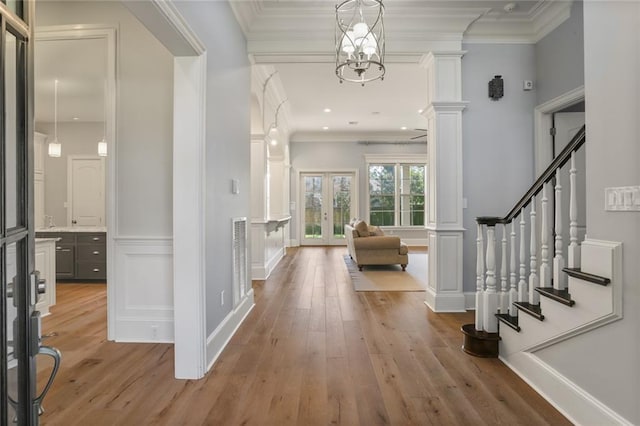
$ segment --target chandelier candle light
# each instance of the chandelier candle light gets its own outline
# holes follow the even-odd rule
[[[385,72],[384,59],[385,50],[384,27],[383,23],[384,7],[382,0],[346,0],[336,6],[336,74],[341,82],[346,81],[364,84],[377,79],[384,79]]]

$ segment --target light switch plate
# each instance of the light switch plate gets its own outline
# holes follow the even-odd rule
[[[617,187],[605,188],[605,211],[640,211],[640,186],[628,186],[626,187]]]

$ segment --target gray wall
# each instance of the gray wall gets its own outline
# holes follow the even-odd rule
[[[117,189],[117,230],[110,230],[114,236],[172,236],[172,183],[173,57],[121,3],[108,1],[75,2],[38,2],[36,9],[36,21],[39,26],[100,23],[117,27],[118,80],[117,113]]]
[[[211,334],[232,309],[231,226],[233,217],[250,217],[250,69],[244,36],[227,2],[209,2],[206,9],[201,2],[175,2],[176,6],[206,46],[208,54],[207,66],[206,145],[206,275],[207,285],[206,290],[207,334]],[[231,194],[231,179],[239,179],[240,194]],[[220,291],[225,291],[227,303],[220,307]]]
[[[35,126],[37,132],[49,135],[45,145],[45,203],[44,214],[52,216],[55,226],[68,226],[67,219],[67,209],[64,204],[67,200],[67,168],[69,155],[97,155],[97,143],[103,136],[103,122],[72,122],[58,123],[58,138],[62,145],[62,156],[57,158],[49,157],[46,153],[46,144],[53,138],[54,130],[54,124],[37,122]]]
[[[640,158],[640,130],[638,126],[640,90],[640,30],[638,24],[640,17],[640,4],[636,2],[586,2],[584,11],[585,25],[585,70],[587,145],[586,153],[587,169],[587,233],[589,238],[623,242],[623,320],[575,338],[537,353],[548,364],[599,400],[626,418],[630,424],[640,424],[640,406],[637,399],[640,394],[640,334],[637,329],[640,321],[640,214],[636,212],[604,212],[604,188],[640,184],[640,170],[637,165]]]
[[[538,105],[550,100],[584,84],[584,55],[583,4],[581,0],[575,0],[572,6],[570,18],[537,43],[535,48],[536,60],[536,100]]]
[[[476,291],[476,227],[475,218],[479,216],[505,216],[533,183],[533,111],[536,101],[535,91],[522,91],[522,80],[535,80],[535,54],[533,45],[497,45],[467,44],[462,47],[467,52],[463,58],[462,71],[463,99],[469,103],[463,114],[463,197],[467,199],[467,207],[463,214],[465,232],[463,248],[463,287],[466,292]],[[497,101],[488,98],[488,83],[495,75],[501,75],[504,80],[504,97]]]
[[[415,153],[427,155],[427,145],[363,145],[356,142],[291,142],[290,147],[290,161],[294,172],[299,172],[300,170],[311,171],[337,170],[341,169],[350,170],[359,170],[359,208],[358,217],[366,219],[366,193],[368,186],[366,164],[364,154],[411,154]],[[290,230],[290,237],[294,240],[299,240],[299,217],[301,205],[300,200],[296,206],[296,211],[292,212],[292,220]],[[401,237],[426,239],[426,230],[420,230],[406,232],[395,231],[395,234]],[[291,200],[299,198],[299,185],[297,173],[291,173]],[[354,140],[359,139],[355,135]]]

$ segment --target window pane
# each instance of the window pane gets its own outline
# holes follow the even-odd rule
[[[22,0],[4,0],[4,2],[7,6],[7,8],[17,16],[21,18],[25,18],[23,16],[23,11],[24,9]]]
[[[425,208],[424,204],[425,198],[424,194],[425,188],[425,167],[422,165],[401,165],[400,169],[401,171],[401,215],[400,226],[424,226],[424,216]]]
[[[382,226],[391,226],[395,225],[395,165],[381,165],[371,164],[369,170],[370,205],[369,206],[370,216],[369,221],[371,225]]]
[[[18,196],[21,192],[18,191],[19,182],[17,165],[21,158],[19,155],[20,147],[18,143],[17,124],[17,93],[16,89],[17,85],[16,71],[17,61],[17,41],[16,37],[7,32],[6,36],[5,71],[5,146],[6,153],[5,166],[6,192],[6,204],[5,208],[7,229],[14,228],[18,225]]]
[[[309,239],[310,238],[317,239],[322,238],[322,177],[318,176],[305,176],[305,238]]]
[[[345,238],[344,231],[344,225],[349,222],[351,214],[351,176],[333,176],[333,234],[334,238]]]

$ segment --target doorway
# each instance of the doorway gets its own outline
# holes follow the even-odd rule
[[[301,211],[301,245],[345,245],[344,226],[355,216],[356,172],[304,172],[300,176],[301,199],[304,203],[304,207]]]

